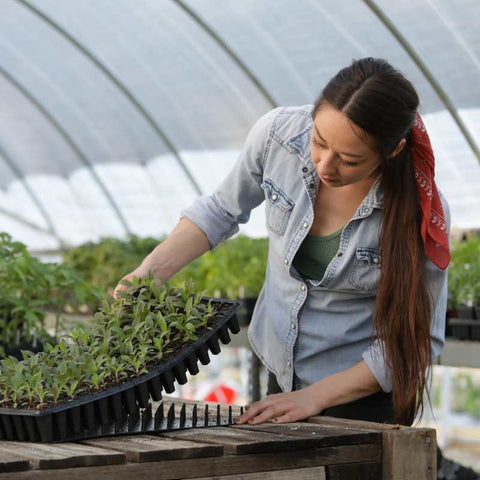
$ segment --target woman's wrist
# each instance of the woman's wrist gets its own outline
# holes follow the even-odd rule
[[[305,388],[313,400],[315,407],[316,415],[320,415],[322,411],[329,407],[328,403],[328,399],[325,394],[325,386],[322,379],[321,380]]]
[[[166,280],[171,277],[174,273],[171,273],[169,268],[165,265],[157,258],[150,256],[150,255],[146,257],[140,266],[133,272],[135,276],[140,276],[145,277],[151,275],[155,278],[162,280]]]

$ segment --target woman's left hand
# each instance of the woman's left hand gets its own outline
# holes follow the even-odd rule
[[[240,424],[248,423],[253,425],[272,420],[276,423],[285,423],[298,421],[320,414],[322,409],[314,397],[314,393],[310,387],[296,391],[270,395],[265,398],[250,405],[243,415],[235,418],[235,423]]]

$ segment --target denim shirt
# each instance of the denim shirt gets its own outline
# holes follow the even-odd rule
[[[312,104],[299,107],[279,107],[262,116],[251,129],[237,163],[212,195],[203,195],[181,213],[205,232],[212,248],[238,231],[238,224],[248,222],[252,209],[265,202],[269,247],[265,282],[258,298],[248,333],[251,346],[268,370],[275,374],[278,382],[284,391],[305,387],[323,378],[351,367],[364,359],[384,392],[392,391],[391,370],[384,359],[381,346],[372,328],[372,318],[382,261],[379,252],[379,235],[383,214],[383,192],[378,178],[342,232],[339,249],[321,279],[303,279],[291,264],[314,219],[314,204],[320,184],[310,153],[310,134],[312,126]],[[434,359],[440,354],[444,341],[447,294],[447,271],[442,271],[427,259],[426,264],[428,288],[432,299],[431,339]],[[448,205],[441,196],[448,227],[450,223]]]

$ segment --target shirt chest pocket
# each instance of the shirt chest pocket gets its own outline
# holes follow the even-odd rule
[[[349,280],[354,287],[358,289],[371,291],[376,289],[379,281],[381,270],[381,258],[378,249],[369,247],[357,247],[355,256]]]
[[[268,228],[278,235],[284,235],[285,231],[291,212],[294,206],[294,202],[290,199],[269,179],[265,179],[262,183],[261,186],[264,190],[266,198],[266,215]]]

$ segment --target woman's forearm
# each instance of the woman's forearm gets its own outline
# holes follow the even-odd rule
[[[147,275],[151,272],[155,277],[163,279],[168,279],[190,262],[210,249],[210,244],[205,233],[194,223],[190,219],[183,217],[178,223],[165,241],[160,244],[144,259],[142,263],[136,270],[137,275]]]
[[[377,392],[381,389],[374,376],[369,369],[365,361],[361,362],[346,370],[323,379],[307,387],[294,391],[270,395],[263,399],[253,404],[240,416],[236,418],[235,422],[241,424],[245,423],[256,424],[271,420],[281,423],[294,422],[318,415],[327,408],[350,402]]]
[[[365,361],[362,361],[352,367],[336,374],[329,376],[307,387],[315,399],[319,412],[334,406],[347,403],[375,393],[381,390],[381,389],[374,376],[368,367]]]

